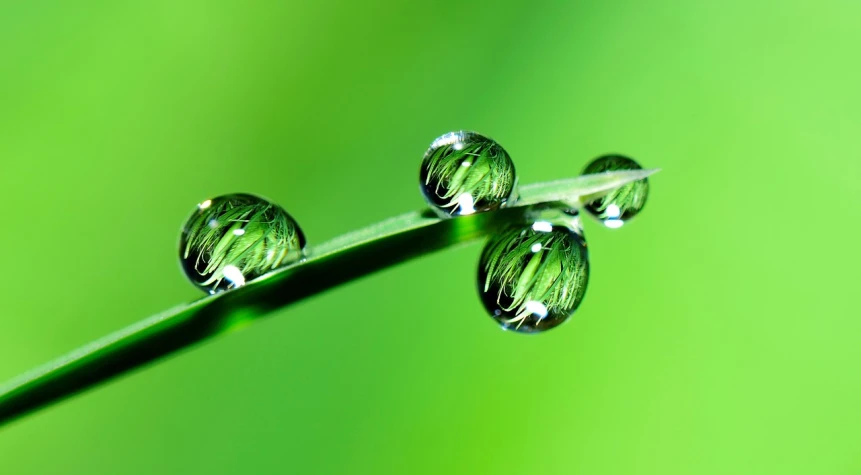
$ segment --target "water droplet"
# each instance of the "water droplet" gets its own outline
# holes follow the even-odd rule
[[[478,285],[482,302],[491,315],[503,328],[528,333],[545,331],[566,321],[579,305],[585,293],[589,274],[588,254],[584,238],[572,229],[545,221],[531,225],[511,225],[499,234],[491,238],[484,248],[479,262]]]
[[[420,172],[421,190],[427,202],[442,217],[464,215],[498,209],[512,199],[515,192],[516,176],[514,165],[507,152],[496,142],[489,138],[474,132],[465,131],[449,132],[436,139],[424,155]]]
[[[649,190],[648,180],[645,178],[640,180],[627,184],[611,192],[603,197],[595,199],[585,205],[585,209],[591,214],[603,222],[607,227],[618,228],[639,213],[645,205]],[[584,169],[583,174],[588,174],[612,171],[637,170],[643,169],[637,162],[627,157],[619,155],[604,155],[594,160]]]
[[[248,194],[230,194],[207,200],[199,204],[182,228],[180,247],[180,260],[186,275],[192,283],[207,292],[213,293],[241,286],[254,279],[272,270],[299,260],[303,255],[305,237],[295,220],[279,206],[264,199]]]

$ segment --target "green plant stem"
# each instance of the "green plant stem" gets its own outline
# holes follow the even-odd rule
[[[457,244],[479,239],[509,223],[525,219],[530,206],[545,203],[579,208],[581,198],[598,196],[629,182],[643,178],[657,171],[653,169],[598,174],[521,187],[520,198],[516,205],[502,210],[448,219],[435,217],[430,210],[409,213],[340,237],[311,249],[307,258],[296,264],[272,272],[244,286],[165,311],[91,343],[48,364],[30,371],[0,387],[0,425],[198,342],[250,322],[288,305],[389,266]]]

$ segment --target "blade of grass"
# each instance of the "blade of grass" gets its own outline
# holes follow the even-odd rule
[[[508,223],[523,219],[529,205],[560,201],[577,207],[582,197],[593,198],[658,171],[658,169],[603,173],[521,187],[519,199],[515,206],[497,211],[441,220],[429,210],[408,213],[342,236],[311,249],[303,261],[272,272],[244,286],[165,311],[91,343],[13,380],[0,387],[0,425],[212,336],[243,325],[283,307],[386,267],[457,244],[484,237]]]

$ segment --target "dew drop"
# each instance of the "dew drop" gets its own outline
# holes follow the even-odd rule
[[[555,327],[567,320],[578,307],[585,293],[589,274],[588,254],[584,237],[570,227],[543,221],[530,225],[512,225],[489,240],[481,255],[478,274],[478,287],[482,302],[490,314],[504,329],[527,333],[541,332]]]
[[[600,198],[595,199],[584,206],[587,211],[601,221],[609,228],[619,228],[643,209],[649,192],[648,179],[645,178],[625,185]],[[627,157],[619,155],[605,155],[595,159],[585,167],[583,174],[591,174],[611,171],[638,170],[643,169],[637,162]]]
[[[274,269],[294,262],[302,258],[305,245],[305,237],[295,220],[281,207],[260,197],[247,194],[229,194],[201,202],[183,225],[180,242],[179,256],[182,267],[189,280],[204,291],[214,293],[238,287]]]
[[[420,177],[421,190],[428,204],[442,217],[465,215],[498,209],[514,198],[516,177],[514,165],[509,155],[496,141],[475,132],[465,131],[449,132],[434,140],[424,156],[421,164]]]

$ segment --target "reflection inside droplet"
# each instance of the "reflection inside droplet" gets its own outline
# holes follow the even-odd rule
[[[547,221],[537,221],[530,225],[512,225],[490,239],[483,251],[480,259],[478,277],[478,288],[483,304],[492,318],[504,328],[526,333],[539,332],[555,327],[567,320],[579,305],[585,292],[589,274],[588,257],[585,240],[576,230],[565,226],[554,225]]]
[[[420,182],[421,190],[427,202],[440,217],[448,217],[470,214],[494,210],[506,205],[515,195],[516,177],[513,163],[505,150],[497,143],[491,139],[474,132],[464,131],[447,133],[433,141],[423,158],[420,170]]]
[[[296,221],[280,207],[262,198],[245,194],[231,194],[217,197],[200,203],[183,226],[180,243],[179,256],[183,270],[191,282],[209,294],[241,286],[273,270],[297,261],[303,257],[305,238]]]
[[[628,183],[602,196],[584,204],[584,209],[604,223],[607,227],[616,229],[621,227],[642,210],[648,197],[649,187],[648,180],[644,178],[634,182]],[[643,169],[637,162],[627,157],[619,155],[606,155],[597,158],[585,167],[583,174],[601,173],[611,171],[638,170]]]

